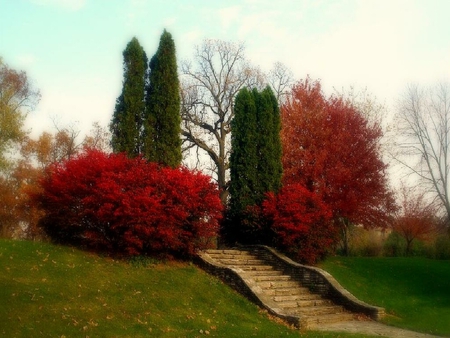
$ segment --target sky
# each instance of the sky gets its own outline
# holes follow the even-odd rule
[[[40,103],[27,117],[26,126],[35,137],[44,131],[54,131],[55,122],[60,128],[70,126],[87,133],[95,121],[106,127],[112,116],[116,99],[120,94],[123,78],[122,53],[129,41],[136,36],[149,57],[155,53],[163,30],[167,29],[173,36],[177,50],[177,62],[193,59],[194,49],[206,39],[217,39],[245,44],[246,55],[250,62],[268,72],[275,62],[281,62],[291,69],[297,81],[309,76],[321,80],[324,90],[329,94],[335,89],[365,88],[392,112],[408,84],[428,85],[450,79],[450,0],[282,0],[90,0],[0,0],[0,57],[12,68],[26,71],[34,86],[40,90],[42,97]]]

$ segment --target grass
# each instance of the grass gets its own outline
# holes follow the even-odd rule
[[[422,258],[372,258],[350,257],[331,257],[319,266],[332,274],[340,283],[358,298],[371,304],[380,306],[385,308],[388,315],[383,321],[392,325],[426,333],[450,336],[450,261],[441,261]]]
[[[128,262],[101,257],[65,247],[23,241],[0,240],[0,336],[10,337],[199,337],[207,335],[211,337],[283,337],[328,338],[367,337],[362,335],[313,332],[299,332],[269,318],[254,305],[216,279],[210,276],[191,264],[171,262],[165,263],[138,259]]]

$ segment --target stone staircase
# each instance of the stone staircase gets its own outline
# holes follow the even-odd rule
[[[327,282],[317,283],[310,275],[305,278],[313,283],[304,282],[306,273],[301,268],[306,267],[298,264],[297,270],[286,267],[282,260],[296,264],[285,257],[276,253],[273,249],[265,247],[252,247],[247,249],[213,250],[208,250],[199,254],[202,265],[206,270],[218,276],[233,287],[261,306],[268,310],[271,314],[275,315],[302,329],[312,329],[324,324],[355,320],[359,313],[354,312],[359,307],[346,306],[348,302],[342,301],[337,304],[335,300],[330,299],[333,295]],[[365,304],[352,298],[350,304],[356,300],[358,305]],[[333,279],[330,285],[337,283]],[[315,271],[321,269],[311,268]],[[339,300],[340,297],[333,297]],[[316,292],[311,291],[316,288]]]

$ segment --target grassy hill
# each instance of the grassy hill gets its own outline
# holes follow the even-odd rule
[[[147,260],[136,260],[130,263],[97,256],[70,248],[23,241],[0,240],[0,336],[9,337],[197,337],[205,336],[216,337],[324,337],[364,337],[359,335],[312,332],[302,333],[269,319],[264,312],[217,280],[190,264],[173,262],[152,264]]]
[[[322,263],[321,267],[329,272],[346,288],[357,297],[371,304],[385,307],[388,315],[383,321],[389,324],[418,331],[445,336],[450,336],[450,260],[442,261],[423,258],[375,258],[353,257],[333,257]]]

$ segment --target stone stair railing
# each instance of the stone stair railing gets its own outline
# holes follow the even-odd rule
[[[384,316],[384,309],[369,305],[359,300],[342,287],[330,274],[318,268],[302,265],[295,262],[271,248],[263,246],[253,246],[231,250],[208,250],[199,253],[197,262],[203,269],[220,278],[226,283],[269,312],[295,326],[304,329],[310,329],[322,324],[354,320],[356,314],[363,314],[376,320]]]

